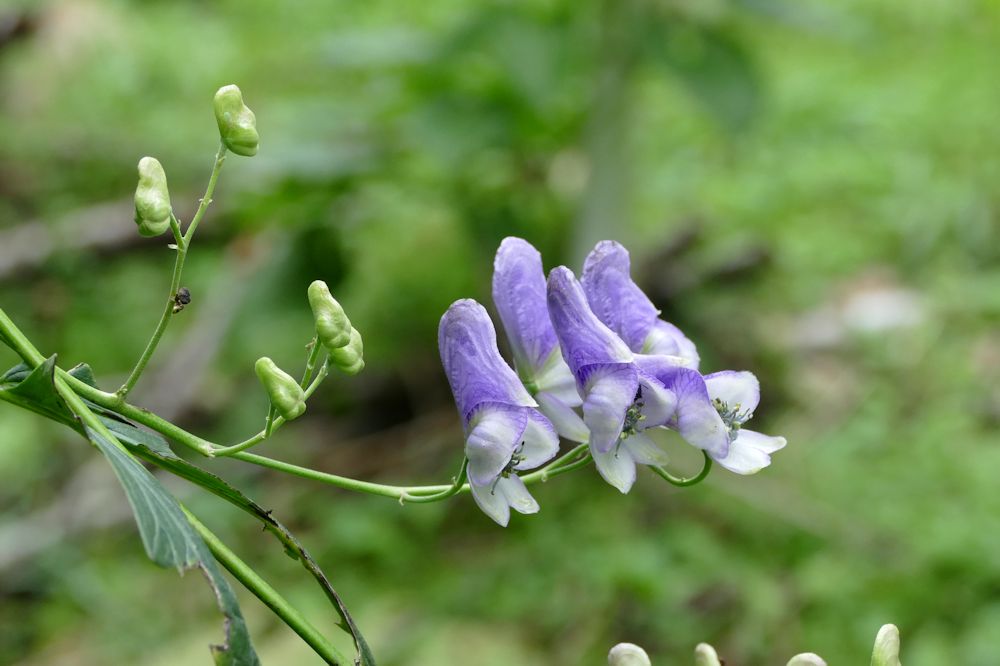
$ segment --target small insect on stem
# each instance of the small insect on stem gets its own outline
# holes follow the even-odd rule
[[[191,303],[191,294],[188,288],[182,287],[178,289],[173,298],[174,305],[173,310],[174,314],[178,313],[184,309],[184,307]]]

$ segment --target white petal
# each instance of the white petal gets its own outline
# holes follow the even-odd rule
[[[537,502],[532,496],[521,479],[514,474],[507,478],[502,478],[498,481],[496,490],[497,494],[503,494],[508,505],[515,510],[523,514],[530,514],[537,513],[540,507]]]
[[[532,469],[541,465],[553,458],[559,451],[559,438],[552,424],[541,414],[532,410],[528,415],[527,425],[522,436],[523,447],[521,449],[521,454],[525,459],[514,467],[517,469]]]
[[[470,486],[473,497],[475,501],[482,511],[500,525],[506,527],[509,521],[510,511],[510,506],[504,493],[498,489],[491,489],[492,484],[483,486],[470,482]]]
[[[636,478],[636,465],[628,449],[623,446],[606,452],[601,452],[591,445],[590,450],[597,468],[602,477],[610,484],[624,494],[629,492]]]
[[[539,409],[553,424],[561,436],[569,440],[582,443],[589,440],[590,434],[582,418],[567,404],[556,396],[546,392],[538,392],[535,397],[539,404]]]
[[[619,643],[612,648],[608,655],[608,666],[651,666],[651,662],[647,653],[640,647],[636,645],[628,643]]]
[[[622,447],[627,449],[630,455],[636,463],[648,465],[666,465],[669,461],[668,455],[645,433],[640,432],[630,436],[622,442]]]
[[[760,395],[760,388],[759,381],[752,373],[745,371],[724,371],[705,375],[705,382],[710,398],[724,402],[731,409],[739,405],[739,410],[753,412],[759,403]]]
[[[645,418],[642,422],[642,427],[651,427],[664,425],[674,417],[677,409],[677,396],[657,380],[651,377],[644,377],[640,373],[640,382],[643,402],[642,413]]]
[[[466,440],[465,453],[469,460],[468,473],[471,480],[480,485],[489,486],[510,461],[515,449],[520,443],[527,424],[527,410],[522,408],[493,406],[485,408],[475,415],[470,423],[472,427]]]
[[[583,407],[584,421],[591,434],[591,446],[599,451],[606,452],[612,449],[617,442],[623,428],[626,412],[633,402],[639,385],[635,368],[630,365],[610,365],[597,371],[588,379]]]
[[[803,654],[795,655],[787,664],[787,666],[827,666],[827,662],[814,653],[801,653]]]
[[[748,430],[740,430],[736,439],[731,443],[728,455],[723,458],[716,458],[716,462],[732,472],[745,475],[754,474],[770,464],[771,460],[769,454],[784,447],[786,443],[785,437],[772,437]]]
[[[576,381],[564,359],[558,346],[552,353],[541,370],[534,379],[535,388],[536,392],[545,392],[554,395],[572,408],[582,404]]]

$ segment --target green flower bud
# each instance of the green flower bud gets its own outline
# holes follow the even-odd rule
[[[713,647],[705,643],[699,643],[695,649],[695,662],[696,666],[722,666],[717,654]]]
[[[218,90],[214,98],[214,110],[221,138],[226,147],[233,153],[243,156],[253,156],[257,153],[259,140],[254,113],[244,104],[241,91],[236,85],[231,84],[223,87]]]
[[[283,371],[268,357],[262,357],[255,363],[255,370],[269,397],[271,403],[279,415],[287,421],[295,419],[305,411],[306,407],[304,391],[295,379]]]
[[[350,343],[352,327],[349,320],[340,304],[333,298],[326,283],[320,280],[316,280],[308,287],[308,299],[314,315],[315,324],[319,340],[331,352]]]
[[[339,348],[330,350],[331,363],[347,374],[352,375],[356,375],[364,368],[365,364],[363,358],[363,345],[360,333],[352,327],[350,334],[350,340],[348,344]]]
[[[629,643],[619,643],[612,648],[608,655],[608,662],[609,666],[651,666],[651,662],[646,652],[639,646]]]
[[[144,236],[156,236],[162,234],[169,228],[170,216],[172,211],[165,173],[159,161],[152,157],[142,157],[138,164],[138,182],[134,197],[135,209],[135,221],[138,226],[139,233]]]
[[[787,666],[827,666],[827,663],[819,656],[813,653],[803,653],[793,657],[787,664]]]
[[[871,661],[871,666],[902,666],[899,659],[900,639],[898,628],[892,624],[886,624],[881,627],[877,635]]]

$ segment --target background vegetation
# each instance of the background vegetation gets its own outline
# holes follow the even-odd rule
[[[175,322],[134,399],[220,442],[235,442],[260,425],[266,405],[251,368],[260,354],[297,368],[311,327],[304,287],[315,278],[327,279],[365,336],[368,368],[358,378],[327,381],[304,418],[261,448],[266,453],[339,473],[392,482],[445,482],[460,462],[460,431],[436,355],[436,320],[452,300],[470,295],[488,301],[492,254],[502,236],[523,235],[543,249],[548,264],[578,266],[593,240],[611,236],[631,246],[643,283],[666,314],[699,344],[706,369],[750,368],[766,391],[755,424],[790,441],[769,470],[745,479],[718,470],[700,487],[678,491],[646,474],[626,498],[586,471],[537,489],[543,512],[499,530],[464,497],[441,505],[401,506],[222,460],[212,469],[242,484],[297,530],[346,597],[383,664],[599,664],[613,642],[636,641],[667,663],[707,639],[733,664],[774,664],[808,648],[837,664],[863,663],[881,622],[901,625],[906,666],[995,665],[1000,633],[1000,493],[1000,331],[1000,90],[996,78],[1000,6],[985,0],[716,0],[300,1],[6,2],[0,12],[0,302],[45,353],[58,351],[62,365],[90,361],[106,388],[116,386],[139,353],[158,316],[172,261],[162,239],[139,239],[130,218],[135,162],[147,153],[163,161],[179,211],[189,218],[217,145],[210,96],[222,84],[238,82],[258,118],[262,148],[255,159],[231,157],[184,278],[195,301]],[[0,663],[36,664],[206,663],[218,620],[201,582],[155,569],[145,558],[120,490],[102,459],[71,433],[6,405],[0,419]],[[179,483],[172,487],[248,559],[332,632],[333,617],[310,582],[250,521]],[[296,637],[247,596],[243,606],[265,663],[314,663]]]

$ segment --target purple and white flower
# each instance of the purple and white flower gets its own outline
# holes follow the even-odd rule
[[[439,352],[466,434],[465,451],[468,462],[468,477],[473,497],[483,511],[503,527],[508,524],[511,507],[523,514],[536,513],[540,508],[515,471],[536,468],[554,457],[559,447],[558,436],[550,421],[537,410],[538,404],[526,390],[511,367],[503,360],[497,348],[496,331],[485,308],[474,300],[464,299],[454,303],[442,317],[439,328]]]
[[[583,421],[574,409],[582,404],[575,380],[560,352],[558,340],[550,319],[546,297],[546,282],[540,253],[527,241],[513,236],[503,240],[496,254],[492,286],[493,298],[513,353],[515,368],[523,383],[539,404],[539,408],[555,426],[560,435],[572,441],[585,442],[589,440],[589,433]]]
[[[589,307],[582,287],[568,268],[562,266],[554,269],[549,275],[547,295],[550,316],[561,347],[562,354],[576,381],[578,390],[583,397],[583,419],[591,434],[589,448],[599,472],[612,485],[625,494],[635,481],[636,464],[662,465],[666,463],[666,455],[643,431],[649,428],[666,424],[673,418],[677,405],[676,396],[654,377],[641,369],[635,362],[635,356],[625,343],[596,317]]]
[[[614,241],[600,241],[586,258],[581,283],[591,308],[600,320],[621,337],[633,352],[654,355],[665,355],[675,358],[675,364],[697,369],[700,360],[695,345],[675,326],[659,318],[660,312],[630,277],[630,255],[622,245]]]
[[[722,371],[703,376],[694,370],[673,365],[661,357],[645,356],[638,359],[640,366],[675,394],[677,399],[677,412],[668,426],[676,430],[689,443],[703,450],[715,461],[730,471],[740,474],[754,474],[770,464],[770,454],[786,446],[786,438],[769,436],[743,428],[744,424],[752,417],[760,398],[759,380],[751,373],[744,371]]]

